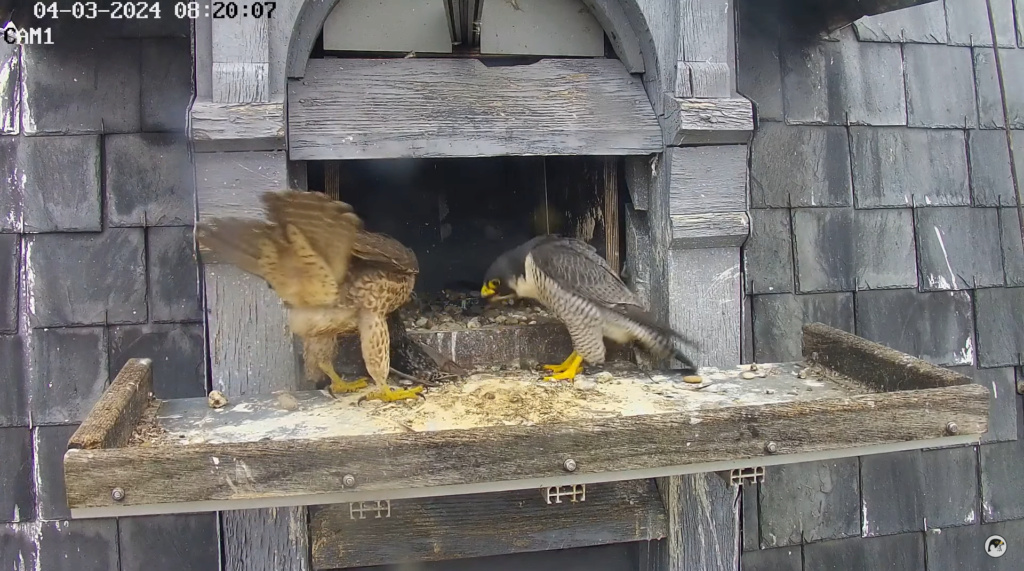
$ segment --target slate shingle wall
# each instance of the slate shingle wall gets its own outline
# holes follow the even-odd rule
[[[62,459],[68,438],[124,362],[132,356],[153,357],[159,397],[202,396],[206,391],[201,302],[193,241],[194,189],[185,135],[186,113],[192,90],[191,49],[187,21],[164,17],[165,27],[149,23],[63,31],[55,46],[19,48],[0,42],[0,191],[0,459],[0,569],[95,571],[154,569],[217,570],[220,561],[216,514],[68,521]],[[82,33],[88,42],[72,43],[73,33]]]
[[[759,123],[751,148],[751,237],[744,249],[745,292],[751,299],[754,359],[762,362],[800,358],[800,324],[819,320],[967,374],[992,390],[990,429],[980,446],[918,451],[770,468],[764,483],[743,495],[743,566],[744,570],[915,569],[1024,569],[1024,435],[1024,408],[1015,387],[1024,379],[1024,257],[1014,204],[1014,193],[985,0],[940,1],[865,19],[823,41],[801,48],[779,35],[751,32],[740,20],[738,89],[756,103]],[[1024,175],[1024,0],[993,0],[1017,164]],[[994,534],[1017,538],[1017,547],[1000,559],[992,559],[981,550],[985,539]]]

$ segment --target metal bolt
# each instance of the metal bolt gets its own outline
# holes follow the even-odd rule
[[[959,433],[959,427],[955,422],[949,421],[946,426],[946,432],[951,435],[955,435]]]
[[[346,487],[354,487],[356,483],[356,480],[354,476],[350,474],[343,475],[343,485]]]
[[[770,441],[765,444],[764,449],[766,453],[770,454],[774,454],[778,452],[779,447],[777,443],[773,441]]]
[[[567,458],[563,463],[563,467],[566,471],[570,472],[574,472],[577,468],[577,464],[575,460],[571,458]]]
[[[1016,382],[1016,390],[1019,395],[1024,395],[1024,380],[1021,380]]]
[[[118,502],[122,501],[125,497],[125,493],[123,489],[119,487],[115,487],[111,492],[111,496],[113,500]]]

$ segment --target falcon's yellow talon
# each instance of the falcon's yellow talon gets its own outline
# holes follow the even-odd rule
[[[318,366],[331,380],[328,390],[332,395],[340,393],[353,392],[368,386],[367,379],[365,377],[351,381],[346,381],[340,377],[334,369],[332,364],[328,362],[319,362]]]
[[[561,364],[557,365],[543,365],[543,368],[550,370],[553,372],[558,373],[563,372],[569,369],[572,364],[574,359],[578,356],[578,353],[574,350]]]
[[[567,380],[572,381],[582,368],[583,358],[574,352],[570,357],[568,366],[563,370],[551,376],[544,377],[545,381]]]
[[[363,398],[367,400],[380,400],[386,402],[417,398],[423,390],[423,386],[418,386],[406,389],[397,389],[389,387],[372,391],[364,396]]]

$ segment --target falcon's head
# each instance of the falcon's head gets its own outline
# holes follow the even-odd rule
[[[507,251],[500,255],[491,265],[485,274],[484,283],[481,289],[481,297],[496,301],[518,296],[523,296],[525,292],[527,281],[525,266],[527,257],[535,246],[541,242],[551,237],[548,236],[538,236],[515,248]]]

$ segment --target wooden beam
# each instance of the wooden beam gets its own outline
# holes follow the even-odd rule
[[[747,145],[707,145],[696,147],[671,148],[667,151],[671,154],[669,190],[669,213],[673,215],[686,215],[725,212],[743,212],[747,210],[748,149]]]
[[[753,110],[750,100],[743,98],[722,98],[714,99],[678,98],[666,95],[664,108],[665,144],[670,146],[695,145],[748,144],[753,132]]]
[[[734,24],[730,0],[690,0],[679,5],[679,17],[678,54],[675,96],[680,97],[713,98],[727,98],[733,94],[734,74],[730,66],[730,29]]]
[[[134,429],[148,405],[152,394],[152,363],[150,359],[140,359],[132,358],[126,363],[99,400],[93,407],[86,419],[77,429],[69,441],[68,449],[90,449],[113,448],[126,446]]]
[[[560,498],[558,503],[547,504],[544,489],[534,488],[505,492],[400,500],[379,504],[375,501],[312,507],[310,518],[314,568],[318,570],[447,560],[660,539],[666,534],[666,514],[652,479],[586,485],[584,501],[580,501],[581,488],[576,488],[576,499]],[[403,537],[401,549],[395,549],[394,540]],[[377,518],[375,509],[380,506],[385,515]],[[567,494],[573,486],[561,486],[559,490]]]
[[[819,323],[810,323],[803,326],[803,355],[805,359],[820,364],[848,377],[855,378],[879,390],[892,391],[958,386],[973,383],[972,379],[964,375],[835,328]]]
[[[216,18],[212,20],[212,101],[220,103],[247,103],[268,102],[270,97],[269,72],[270,50],[269,18]]]
[[[286,156],[283,151],[246,151],[242,152],[226,152],[194,153],[194,159],[196,175],[197,219],[201,222],[213,217],[228,216],[263,219],[264,215],[259,196],[265,191],[283,191],[290,183]]]
[[[734,571],[739,569],[739,537],[738,504],[739,486],[732,486],[713,473],[658,478],[657,483],[669,520],[668,534],[659,553],[660,559],[657,571],[685,571],[698,568],[703,571]]]
[[[700,354],[691,356],[699,366],[727,367],[739,360],[740,342],[739,338],[742,289],[740,266],[741,262],[740,247],[704,248],[694,249],[670,249],[667,256],[666,273],[669,300],[668,307],[669,321],[673,328],[697,341],[700,346]]]
[[[547,59],[531,65],[488,67],[476,59],[410,59],[379,60],[341,59],[311,60],[304,79],[289,81],[288,128],[289,157],[293,160],[335,160],[365,158],[432,157],[472,157],[517,155],[612,155],[649,154],[662,150],[662,133],[640,81],[628,73],[620,61],[603,59]]]
[[[285,145],[285,135],[284,104],[283,99],[262,103],[216,103],[210,100],[197,100],[192,105],[190,130],[195,150],[199,152],[224,151],[244,151],[283,150]]]
[[[981,434],[987,430],[989,391],[978,384],[921,390],[733,407],[686,412],[606,418],[522,426],[489,426],[483,429],[393,433],[302,439],[266,440],[217,444],[152,443],[148,446],[68,452],[65,459],[69,505],[74,508],[239,499],[316,497],[351,488],[366,493],[491,482],[504,482],[564,477],[566,458],[575,459],[574,478],[600,477],[611,482],[616,472],[684,466],[688,464],[749,459],[753,465],[770,452],[777,456],[793,453],[863,447],[881,443],[936,439],[948,436],[947,423],[956,422],[960,435]],[[124,501],[114,503],[109,492],[114,485],[126,490]],[[766,452],[769,440],[776,446]]]
[[[618,162],[616,158],[606,158],[603,162],[603,212],[605,235],[605,255],[610,267],[618,274],[621,270],[620,252],[622,247],[619,218],[619,205]]]
[[[698,214],[687,216],[671,215],[672,238],[671,247],[674,250],[683,249],[692,249],[741,247],[745,242],[749,234],[749,216],[744,212],[724,212],[722,213]]]

